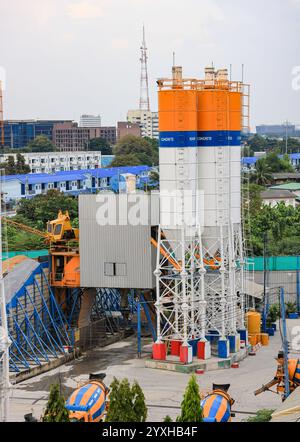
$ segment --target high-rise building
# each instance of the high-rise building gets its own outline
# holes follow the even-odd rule
[[[117,125],[117,138],[118,140],[127,135],[132,135],[138,137],[142,136],[141,135],[141,129],[139,124],[135,123],[131,123],[127,121],[123,122],[118,122]]]
[[[100,115],[96,115],[82,114],[80,118],[80,122],[79,127],[89,128],[96,127],[101,127],[101,119]]]
[[[288,123],[287,124],[277,125],[260,125],[256,127],[256,131],[258,135],[265,136],[284,137],[289,136],[291,137],[296,136],[296,129],[295,125]]]
[[[141,137],[147,137],[154,138],[158,139],[159,134],[158,131],[158,113],[145,110],[138,109],[136,110],[129,110],[127,114],[127,121],[131,123],[138,124],[141,130]]]
[[[27,146],[29,142],[35,138],[40,135],[44,135],[51,140],[53,140],[53,129],[56,124],[65,122],[71,125],[72,121],[70,120],[5,120],[4,123],[4,146],[12,148],[22,148]]]
[[[97,138],[102,138],[106,140],[110,145],[114,145],[116,142],[116,127],[112,126],[113,127],[78,127],[77,123],[72,122],[68,123],[59,124],[55,125],[53,132],[53,141],[56,147],[64,151],[66,150],[77,151],[88,149],[90,140]]]
[[[116,140],[117,136],[116,131],[116,127],[114,126],[101,126],[103,127],[93,128],[89,128],[90,135],[90,139],[98,138],[102,138],[106,140],[111,146],[115,144],[116,144]]]
[[[89,144],[90,136],[90,132],[89,128],[82,128],[78,127],[77,123],[70,122],[72,123],[63,123],[55,125],[53,131],[53,141],[56,147],[63,151],[78,151],[87,149]]]

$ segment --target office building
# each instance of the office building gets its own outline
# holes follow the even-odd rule
[[[96,115],[83,114],[80,118],[80,122],[79,126],[82,127],[88,128],[97,127],[101,127],[101,119],[100,115]]]
[[[71,124],[71,120],[5,120],[4,123],[4,146],[11,148],[21,148],[26,147],[28,143],[40,135],[44,135],[51,140],[53,140],[53,129],[56,124],[65,122]]]
[[[296,129],[295,125],[289,124],[284,124],[280,125],[262,125],[256,126],[256,131],[258,135],[272,137],[282,137],[282,138],[287,136],[289,137],[293,137],[297,135],[296,133]]]
[[[131,123],[127,121],[123,122],[118,122],[117,125],[117,138],[118,140],[122,138],[127,135],[132,135],[137,137],[141,137],[141,129],[139,124],[137,123]]]
[[[63,171],[93,169],[102,168],[102,157],[101,152],[93,151],[79,151],[75,152],[65,151],[60,152],[46,152],[36,153],[32,152],[28,153],[21,153],[25,160],[25,164],[29,165],[32,173],[53,173]],[[13,156],[16,162],[17,154],[0,154],[0,163],[5,162],[9,156]]]
[[[159,135],[158,128],[158,112],[152,112],[149,110],[137,109],[139,110],[129,110],[127,114],[127,118],[128,122],[138,124],[141,130],[141,136],[144,137],[154,138],[158,139]]]

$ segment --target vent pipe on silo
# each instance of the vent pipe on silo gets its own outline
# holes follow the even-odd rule
[[[225,82],[228,81],[228,70],[226,69],[219,69],[216,73],[216,80],[221,82]]]
[[[182,86],[182,67],[180,66],[174,66],[173,65],[172,70],[173,88],[181,88]]]
[[[214,86],[215,78],[215,71],[214,67],[206,67],[205,70],[205,85],[210,86]]]

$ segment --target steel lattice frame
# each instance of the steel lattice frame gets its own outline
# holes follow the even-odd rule
[[[205,339],[205,316],[206,304],[204,294],[204,279],[205,271],[202,256],[198,252],[202,249],[200,227],[194,237],[187,237],[185,227],[181,228],[181,238],[172,240],[166,239],[160,227],[158,237],[158,244],[157,267],[155,272],[157,288],[157,299],[155,304],[157,312],[157,337],[159,342],[166,340],[179,340],[185,343],[193,339]],[[163,254],[159,253],[163,250]]]

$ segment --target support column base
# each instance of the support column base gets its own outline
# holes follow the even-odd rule
[[[238,334],[233,334],[228,336],[229,343],[229,347],[230,353],[237,353],[240,349],[240,335]]]
[[[197,351],[197,356],[199,360],[206,360],[211,358],[211,345],[209,341],[200,341],[198,342]]]
[[[180,349],[180,362],[182,362],[184,364],[191,364],[193,361],[193,350],[191,346],[187,345],[182,345]]]
[[[245,342],[246,346],[248,345],[248,330],[244,329],[243,330],[239,330],[238,332],[240,336],[240,340]]]
[[[167,352],[167,348],[165,343],[154,343],[152,346],[152,356],[154,360],[166,360]]]
[[[181,341],[173,340],[175,341],[171,341],[171,345],[170,354],[173,356],[180,356],[180,349],[182,345],[182,341]]]
[[[225,359],[229,358],[229,340],[225,339],[220,339],[218,342],[218,356],[219,358],[223,358]]]

